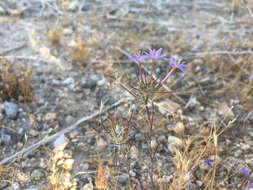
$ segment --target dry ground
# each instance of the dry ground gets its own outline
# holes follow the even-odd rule
[[[159,145],[155,163],[154,178],[159,189],[247,189],[248,183],[253,183],[253,145],[253,1],[198,0],[194,1],[184,0],[162,1],[126,1],[122,0],[94,1],[70,1],[8,0],[0,2],[0,67],[1,71],[0,84],[2,92],[0,99],[0,140],[1,144],[0,155],[0,189],[92,189],[93,187],[109,189],[151,189],[148,176],[150,161],[146,153],[147,146],[140,133],[136,132],[131,125],[135,125],[145,130],[145,111],[129,94],[119,87],[119,83],[136,85],[137,66],[129,61],[126,52],[132,54],[142,50],[163,48],[163,52],[169,56],[176,55],[188,66],[186,76],[177,71],[166,84],[170,89],[179,91],[175,96],[166,94],[155,99],[155,122],[154,137]],[[115,148],[99,123],[101,117],[96,117],[84,122],[58,139],[58,144],[46,139],[68,127],[84,116],[88,116],[113,104],[121,99],[125,100],[111,110],[111,114],[124,118],[130,118],[130,110],[134,112],[128,135],[133,139],[136,152],[122,155],[131,155],[130,172],[123,161],[129,160],[120,154],[118,159],[122,160],[121,167],[112,167],[113,158]],[[14,103],[19,106],[16,118],[8,118],[4,112],[4,100]],[[155,75],[162,78],[168,71],[168,63],[160,62],[156,64]],[[47,142],[36,148],[18,155],[10,161],[5,159],[40,141]],[[251,175],[251,180],[244,175],[242,168],[246,169]],[[206,162],[206,159],[214,160],[210,167]],[[150,63],[146,62],[145,67],[150,70]],[[107,114],[103,114],[101,119],[106,119]],[[122,153],[126,150],[122,144]],[[129,171],[131,178],[126,177]]]

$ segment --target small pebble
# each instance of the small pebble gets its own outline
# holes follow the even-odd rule
[[[197,180],[196,183],[200,188],[203,184],[203,182],[199,180]]]
[[[50,112],[46,114],[43,119],[45,122],[52,121],[58,120],[57,119],[57,113],[53,112]]]
[[[128,181],[128,174],[123,174],[119,176],[118,181],[118,182],[122,184],[126,184]]]
[[[74,83],[76,81],[71,77],[70,77],[66,79],[61,83],[64,85],[69,85]]]
[[[78,6],[78,1],[72,1],[72,3],[71,1],[67,7],[67,10],[70,11],[74,12],[75,11],[77,10]]]
[[[31,175],[31,179],[34,181],[41,181],[42,179],[45,175],[44,171],[41,169],[36,169],[32,171]]]
[[[91,80],[98,81],[100,80],[100,77],[99,76],[95,74],[91,74],[89,77]]]
[[[19,183],[17,182],[15,182],[12,187],[12,190],[20,190],[21,188]]]
[[[106,79],[104,77],[103,79],[98,81],[97,84],[98,86],[102,86],[106,83]]]
[[[168,136],[168,148],[171,152],[175,152],[174,151],[175,146],[179,146],[179,148],[181,144],[182,146],[182,140],[177,137],[173,136]]]
[[[43,188],[38,185],[34,185],[30,186],[27,190],[41,190],[39,189]]]
[[[15,119],[17,118],[18,110],[18,105],[11,102],[9,102],[5,101],[4,104],[4,110],[5,114],[7,117],[7,118],[11,119]]]
[[[198,190],[199,189],[197,185],[192,183],[189,183],[186,189],[189,190]]]
[[[5,130],[0,130],[0,144],[4,143],[2,144],[9,145],[11,142],[11,136],[10,135],[5,133]]]
[[[134,171],[130,170],[130,175],[131,177],[135,177],[136,175],[136,173]]]
[[[74,159],[67,159],[64,161],[63,168],[66,170],[71,170],[73,167],[74,163]]]
[[[145,140],[145,138],[141,133],[137,133],[135,136],[136,141],[141,141]]]
[[[93,80],[90,80],[85,83],[81,85],[83,86],[81,87],[86,88],[92,89],[96,87],[97,83],[97,82]]]
[[[4,9],[4,7],[3,9],[0,5],[0,15],[4,15],[6,13]]]
[[[0,189],[2,189],[8,186],[8,183],[3,181],[1,182],[0,183]]]

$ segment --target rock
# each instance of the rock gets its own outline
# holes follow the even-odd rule
[[[92,184],[90,183],[85,184],[82,188],[82,190],[93,190],[94,188]]]
[[[91,74],[89,77],[90,79],[96,81],[96,82],[100,80],[100,77],[99,76],[95,74]]]
[[[67,7],[68,12],[69,11],[72,11],[73,12],[77,10],[78,6],[78,1],[73,1],[69,3]]]
[[[234,154],[235,157],[238,158],[242,155],[242,150],[239,149],[235,151]]]
[[[158,144],[156,140],[157,139],[152,139],[150,143],[151,148],[155,150],[157,148]]]
[[[4,104],[4,108],[5,116],[6,114],[7,118],[12,119],[16,119],[17,117],[18,109],[18,105],[11,102],[5,101]]]
[[[103,79],[98,81],[97,84],[98,86],[102,86],[106,83],[106,79],[104,77]]]
[[[9,187],[5,189],[12,190],[21,190],[20,184],[18,182],[14,182],[16,183],[13,183],[12,187],[13,188]]]
[[[72,40],[66,45],[70,48],[76,48],[77,46],[77,42],[74,40]]]
[[[135,136],[136,141],[141,141],[145,140],[145,138],[141,133],[137,133]]]
[[[76,137],[80,134],[80,131],[76,130],[75,130],[73,131],[69,134],[70,139],[71,138],[72,139]]]
[[[44,179],[45,174],[43,170],[41,169],[36,169],[32,171],[31,175],[31,179],[34,181],[41,181],[42,179],[43,177]]]
[[[8,186],[8,183],[4,181],[3,181],[1,182],[0,183],[0,189],[2,189]]]
[[[63,31],[64,36],[65,35],[69,35],[73,33],[73,30],[70,28],[65,28]],[[72,43],[72,41],[73,41],[76,42],[73,40],[72,39],[71,42],[68,44]],[[75,46],[76,48],[76,43],[75,44],[74,48]]]
[[[73,123],[74,119],[71,115],[68,115],[65,119],[66,124],[69,125]]]
[[[135,177],[136,175],[136,173],[134,171],[130,170],[130,172],[129,172],[131,177]]]
[[[196,107],[194,106],[198,106],[201,104],[196,100],[198,99],[194,96],[190,96],[190,97],[188,101],[184,107],[184,109],[191,108]]]
[[[226,103],[221,103],[220,105],[219,103],[218,110],[219,115],[220,115],[224,118],[228,118],[226,117],[230,118],[233,118],[234,116],[234,114],[232,110],[231,111],[231,107],[230,109]]]
[[[136,146],[132,146],[130,150],[130,154],[132,158],[138,159],[139,153],[138,148],[137,150]]]
[[[29,131],[29,135],[33,136],[34,137],[38,136],[40,134],[39,131],[32,129],[30,130]]]
[[[83,88],[87,88],[92,89],[96,87],[97,83],[97,82],[93,80],[90,80],[88,81],[82,85]]]
[[[249,144],[241,143],[240,144],[241,149],[245,151],[246,152],[247,152],[251,150],[251,146]]]
[[[53,112],[48,112],[50,113],[47,113],[43,119],[45,122],[52,121],[58,120],[57,119],[57,113]]]
[[[73,168],[74,163],[74,159],[66,159],[64,162],[63,167],[64,169],[69,171],[70,170]]]
[[[67,145],[69,141],[68,140],[63,133],[62,135],[61,135],[58,137],[57,138],[54,142],[54,150],[55,152],[60,150],[64,150]]]
[[[6,13],[3,7],[0,6],[0,15],[4,15]]]
[[[180,105],[170,100],[165,100],[167,101],[163,101],[155,104],[158,106],[158,110],[159,110],[161,114],[165,115],[175,112],[179,109],[180,109]]]
[[[128,174],[123,174],[119,176],[118,181],[120,183],[125,185],[128,181],[128,177],[129,179]]]
[[[182,144],[183,146],[183,144],[182,140],[177,137],[173,136],[168,136],[168,149],[172,152],[174,152],[174,148],[176,147],[180,147]]]
[[[6,133],[5,134],[5,130],[0,130],[0,144],[2,144],[9,145],[11,142],[11,135],[10,135]]]
[[[174,128],[173,127],[173,131],[177,134],[182,134],[184,132],[185,128],[183,123],[181,122],[177,122]]]
[[[64,85],[69,85],[74,83],[76,81],[71,77],[70,77],[66,79],[61,83]]]
[[[41,189],[41,187],[37,185],[33,185],[31,186],[26,190],[37,190]]]
[[[203,182],[199,180],[196,180],[196,185],[197,183],[198,187],[201,187],[203,184]]]
[[[189,183],[186,189],[189,190],[198,190],[199,189],[197,185],[192,183]]]

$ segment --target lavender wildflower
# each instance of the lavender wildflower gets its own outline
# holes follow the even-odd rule
[[[250,176],[248,172],[245,168],[242,168],[243,173],[245,174],[248,180],[251,180]]]
[[[138,62],[142,62],[145,58],[145,56],[138,56],[137,54],[134,54],[128,58],[133,61],[134,60]]]
[[[108,175],[106,178],[107,182],[110,183],[112,182],[111,179],[112,178]]]
[[[144,54],[143,59],[149,58],[153,61],[155,61],[159,59],[164,58],[166,55],[165,54],[161,55],[162,49],[161,47],[160,49],[156,51],[151,49],[150,47],[149,49],[149,53],[145,52],[144,51],[145,55]]]
[[[139,56],[135,54],[129,57],[130,61],[131,60],[137,61],[139,65],[139,74],[140,78],[139,76],[140,81],[143,81],[142,73],[142,69],[141,68],[142,62],[145,58],[145,56]]]
[[[185,65],[181,64],[177,64],[177,61],[175,57],[172,57],[172,59],[167,58],[163,58],[166,60],[172,63],[168,66],[172,67],[172,69],[165,77],[165,78],[160,81],[159,86],[161,86],[169,77],[175,70],[177,68],[184,72],[185,74],[186,72],[184,69],[184,67],[188,67]]]
[[[212,167],[212,165],[214,161],[211,159],[206,159],[205,162],[209,167]]]
[[[245,174],[249,182],[251,179],[250,174],[248,172],[245,168],[242,168],[243,173]],[[248,190],[251,190],[249,189],[253,188],[253,183],[250,183],[248,186]]]
[[[248,190],[249,190],[253,189],[253,183],[250,183],[248,186]]]
[[[155,61],[162,58],[166,57],[166,56],[165,54],[161,55],[162,49],[161,47],[160,49],[156,51],[151,49],[150,47],[149,49],[149,53],[145,52],[144,51],[145,56],[144,54],[143,59],[150,58],[152,61],[152,65],[150,77],[150,82],[152,79],[152,74],[154,69]]]
[[[174,57],[173,57],[170,59],[166,58],[164,59],[170,62],[170,65],[169,66],[173,68],[177,68],[181,70],[181,71],[185,73],[183,74],[186,74],[186,72],[184,68],[188,67],[187,66],[182,64],[178,64],[177,61],[178,60]]]

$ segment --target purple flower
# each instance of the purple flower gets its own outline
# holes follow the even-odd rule
[[[149,58],[153,60],[154,61],[165,57],[166,55],[165,54],[161,55],[162,49],[161,47],[160,49],[156,51],[151,49],[150,47],[149,49],[149,53],[145,52],[144,51],[145,56],[144,54],[143,59],[145,59]]]
[[[184,68],[188,67],[187,66],[182,64],[178,64],[177,61],[178,60],[174,57],[170,58],[172,59],[166,58],[165,59],[165,60],[170,62],[170,65],[168,66],[180,69],[183,73],[184,72],[185,75],[186,73],[186,72]]]
[[[111,177],[109,176],[106,177],[108,183],[111,183]]]
[[[242,168],[243,173],[247,176],[248,180],[251,180],[250,176],[248,172],[245,168]]]
[[[248,190],[251,190],[249,189],[253,188],[253,183],[250,183],[248,186]]]
[[[145,58],[145,56],[138,56],[137,54],[134,54],[128,58],[133,61],[142,62]]]
[[[205,162],[209,167],[212,167],[212,165],[214,161],[211,159],[206,159]]]

